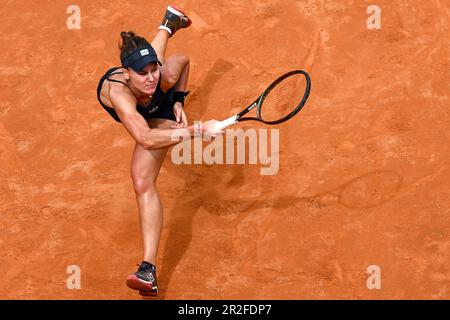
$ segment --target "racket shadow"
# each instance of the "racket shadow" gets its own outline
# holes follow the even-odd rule
[[[302,203],[309,207],[318,208],[333,205],[341,205],[350,209],[368,209],[377,207],[389,202],[397,195],[403,184],[403,178],[397,173],[393,171],[383,170],[376,170],[365,174],[358,176],[334,188],[309,196],[297,196],[287,195],[270,198],[252,197],[236,199],[226,199],[218,197],[210,197],[202,204],[208,208],[210,213],[220,215],[242,213],[244,210],[248,214],[261,208],[283,209],[290,208]]]
[[[337,219],[329,214],[332,213],[341,214],[348,211],[347,209],[353,210],[356,214],[367,212],[367,209],[376,208],[394,201],[403,187],[403,177],[394,171],[384,170],[376,170],[348,180],[337,186],[309,196],[302,196],[288,195],[262,199],[258,197],[240,199],[248,204],[246,212],[239,212],[237,207],[234,213],[238,214],[237,221],[241,221],[256,212],[261,213],[261,224],[251,224],[254,237],[242,236],[243,231],[236,229],[235,235],[238,239],[239,246],[242,251],[242,261],[238,267],[241,273],[250,272],[258,262],[258,245],[269,235],[283,232],[283,227],[287,222],[302,225],[309,219],[329,215],[328,219]],[[284,244],[289,247],[289,242]]]

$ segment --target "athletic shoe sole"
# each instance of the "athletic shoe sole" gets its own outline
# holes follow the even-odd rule
[[[139,291],[139,294],[142,296],[157,296],[157,293],[150,291],[151,292],[147,291]]]
[[[180,17],[181,17],[185,16],[184,12],[181,10],[180,10],[174,6],[173,5],[169,5],[167,8],[167,10],[176,15]]]
[[[135,274],[132,274],[127,277],[127,282],[126,282],[128,287],[134,290],[138,290],[141,295],[146,296],[155,296],[158,294],[151,290],[158,289],[153,287],[151,282],[148,282],[138,278]]]

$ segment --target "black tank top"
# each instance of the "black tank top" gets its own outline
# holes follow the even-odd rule
[[[136,110],[146,119],[154,118],[154,114],[159,110],[166,107],[168,98],[168,92],[164,92],[160,87],[161,77],[160,77],[157,85],[155,93],[150,103],[146,106],[136,105]],[[128,84],[119,80],[109,79],[110,76],[118,74],[123,74],[123,72],[114,72],[123,67],[113,67],[106,72],[102,77],[99,82],[97,90],[97,96],[98,100],[101,105],[117,122],[121,122],[116,112],[113,108],[107,106],[101,101],[100,96],[102,86],[105,80],[112,82],[116,82],[128,86]]]

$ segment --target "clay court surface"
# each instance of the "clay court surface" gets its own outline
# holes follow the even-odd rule
[[[260,176],[261,165],[174,165],[168,155],[159,176],[158,186],[164,208],[164,223],[157,265],[161,299],[450,299],[450,190],[449,186],[450,60],[450,5],[448,1],[330,1],[242,1],[183,0],[177,3],[194,20],[190,29],[180,31],[170,41],[167,54],[182,52],[191,57],[190,91],[186,107],[189,121],[227,118],[254,99],[274,78],[292,69],[308,70],[314,83],[309,101],[297,118],[277,127],[280,131],[280,170],[276,176]],[[109,67],[119,65],[118,37],[122,30],[132,30],[152,39],[168,1],[35,1],[3,1],[0,7],[0,147],[0,299],[142,299],[125,285],[125,278],[141,260],[142,249],[137,207],[129,169],[134,142],[121,125],[114,122],[95,100],[98,80]],[[367,30],[367,9],[373,3],[382,9],[382,30]],[[68,30],[66,8],[73,3],[81,8],[81,30]],[[78,265],[81,269],[81,290],[66,289],[67,266]],[[369,290],[366,284],[370,264],[381,267],[381,290]],[[267,128],[262,125],[250,123],[240,127]]]

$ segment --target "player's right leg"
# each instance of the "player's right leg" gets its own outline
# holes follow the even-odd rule
[[[165,13],[164,17],[159,27],[159,31],[153,39],[151,43],[152,46],[156,52],[161,63],[164,63],[165,58],[165,54],[169,37],[173,36],[178,30],[182,28],[186,28],[190,26],[192,22],[182,11],[178,9],[173,6],[168,6]]]
[[[175,86],[179,81],[182,88],[186,88],[188,80],[189,74],[189,58],[183,54],[178,53],[172,55],[168,57],[165,63],[161,68],[161,75],[165,81],[170,86],[167,88],[160,87],[164,90],[167,90]]]
[[[190,26],[192,22],[184,13],[184,12],[178,9],[172,5],[167,7],[165,15],[161,24],[158,29],[165,30],[172,36],[181,28],[186,28]]]

